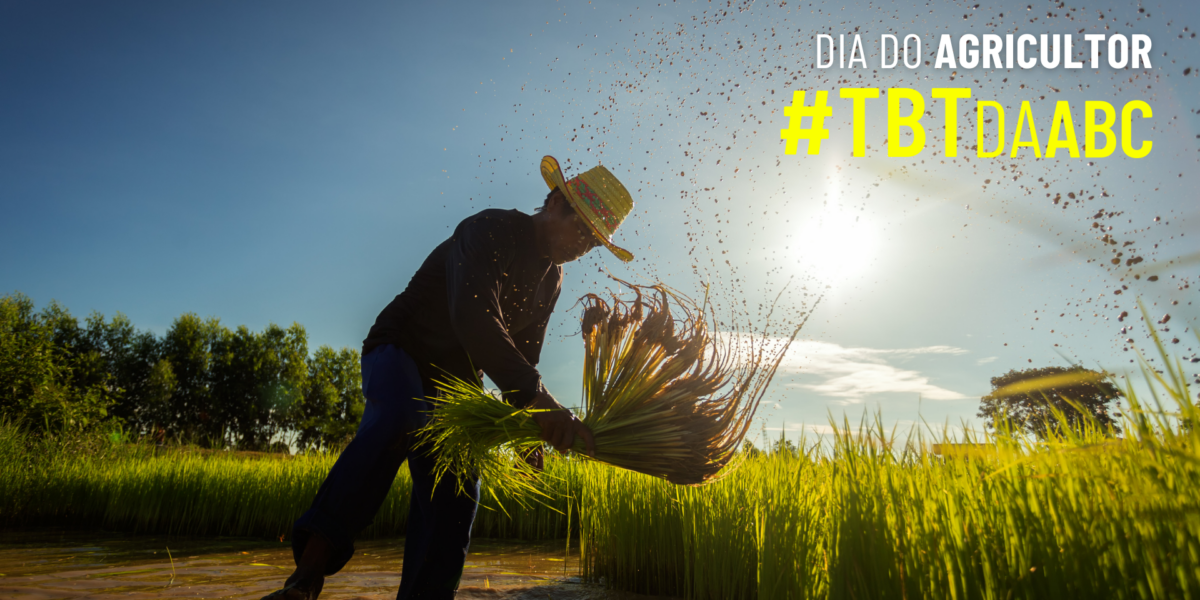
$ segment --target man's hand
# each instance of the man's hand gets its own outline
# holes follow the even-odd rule
[[[521,455],[522,460],[536,473],[540,473],[544,470],[543,452],[541,447],[537,447],[529,450]]]
[[[548,443],[561,453],[568,451],[572,446],[577,435],[585,439],[586,453],[590,456],[595,457],[594,437],[590,429],[575,417],[570,411],[559,404],[556,399],[547,392],[543,390],[538,392],[529,408],[546,411],[533,413],[533,419],[541,429],[541,439]]]

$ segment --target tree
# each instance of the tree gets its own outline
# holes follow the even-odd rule
[[[223,432],[219,424],[215,424],[209,411],[213,411],[211,366],[213,341],[223,329],[218,320],[214,318],[203,320],[193,313],[187,313],[177,318],[164,336],[162,352],[170,365],[174,383],[168,406],[163,412],[163,421],[156,423],[154,429],[163,429],[166,436],[198,442],[206,442],[221,436]]]
[[[307,343],[305,329],[297,323],[286,329],[271,323],[260,335],[241,325],[234,333],[222,327],[212,343],[211,392],[211,406],[206,412],[205,430],[209,439],[218,439],[244,450],[268,450],[278,437],[294,427],[307,377]]]
[[[167,422],[169,403],[176,384],[170,361],[164,356],[164,344],[150,331],[138,332],[126,315],[119,313],[106,323],[102,315],[94,314],[88,319],[86,335],[92,347],[100,351],[104,357],[116,396],[116,402],[110,410],[110,414],[123,422],[128,431],[137,434],[156,434],[159,424]]]
[[[257,402],[258,370],[261,360],[261,351],[258,337],[244,325],[232,331],[222,326],[214,329],[211,340],[208,379],[210,387],[205,407],[197,415],[197,429],[203,432],[201,441],[206,445],[217,447],[237,446],[238,420],[246,405]]]
[[[259,335],[260,361],[258,368],[258,383],[255,401],[243,407],[238,419],[239,447],[263,450],[280,447],[276,438],[294,429],[308,374],[307,332],[300,324],[294,323],[286,329],[272,323]]]
[[[63,370],[55,359],[53,328],[47,326],[37,317],[32,300],[21,293],[0,298],[0,414],[7,418],[26,422],[52,418],[44,409],[57,403],[54,397],[61,393]]]
[[[770,452],[773,455],[783,454],[793,456],[798,456],[800,452],[796,444],[786,438],[785,428],[781,427],[780,432],[780,437],[771,445]]]
[[[1107,379],[1108,374],[1087,369],[1077,365],[1069,368],[1051,367],[1015,370],[991,379],[992,393],[982,397],[978,416],[985,419],[985,426],[995,431],[1006,419],[1013,432],[1023,431],[1044,440],[1064,426],[1075,432],[1082,431],[1086,423],[1092,422],[1102,431],[1120,433],[1110,403],[1121,396],[1119,389]],[[1062,414],[1061,422],[1054,414],[1056,410]]]
[[[31,299],[17,293],[0,298],[0,418],[16,421],[36,429],[83,428],[109,421],[136,435],[149,435],[160,442],[168,438],[215,447],[260,450],[285,448],[290,441],[300,441],[302,447],[328,448],[342,445],[353,436],[363,412],[359,352],[322,347],[311,359],[308,355],[306,331],[297,323],[285,329],[272,323],[258,334],[243,326],[231,331],[214,318],[203,319],[189,312],[176,319],[161,340],[151,332],[139,332],[121,312],[110,320],[93,311],[83,325],[56,301],[36,313]]]
[[[750,440],[745,439],[741,447],[741,452],[750,457],[758,457],[764,454],[764,452],[758,449]]]
[[[361,370],[359,352],[347,348],[337,351],[323,344],[313,355],[308,364],[308,377],[296,424],[298,434],[297,445],[302,449],[329,449],[344,445],[353,437],[363,412],[365,403],[361,388]]]
[[[138,332],[128,317],[119,312],[109,321],[99,312],[94,312],[86,319],[84,328],[74,334],[72,352],[80,357],[76,365],[75,386],[81,386],[102,384],[113,403],[109,410],[110,417],[117,420],[129,433],[140,434],[153,433],[155,423],[162,422],[166,415],[166,404],[173,390],[174,380],[169,361],[162,357],[162,345],[152,332]]]
[[[108,376],[97,355],[81,343],[79,323],[58,303],[52,302],[40,313],[34,313],[32,300],[18,293],[0,298],[0,415],[18,421],[28,427],[45,430],[78,429],[95,425],[107,415],[107,409],[113,402]]]
[[[168,423],[171,412],[171,400],[178,386],[172,365],[167,358],[161,358],[153,363],[146,378],[140,382],[135,396],[136,404],[131,401],[130,406],[137,413],[129,419],[138,434],[149,434],[160,443],[164,441],[166,430],[162,424]]]

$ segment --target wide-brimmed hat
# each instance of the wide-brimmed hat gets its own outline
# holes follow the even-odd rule
[[[630,194],[617,178],[603,166],[597,166],[565,182],[562,171],[556,159],[546,155],[541,162],[541,174],[550,189],[560,189],[574,208],[601,242],[616,256],[627,263],[633,259],[633,254],[612,242],[612,235],[630,212],[634,203]]]

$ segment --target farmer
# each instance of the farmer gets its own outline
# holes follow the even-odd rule
[[[362,347],[362,383],[367,405],[355,437],[341,454],[308,509],[294,524],[292,540],[296,569],[282,588],[263,599],[317,599],[325,577],[336,573],[352,558],[354,537],[373,520],[406,457],[412,481],[405,551],[398,600],[454,598],[462,573],[479,496],[479,478],[466,473],[463,494],[451,476],[435,486],[432,471],[436,457],[414,440],[414,431],[425,423],[430,405],[424,398],[436,394],[432,382],[446,373],[470,381],[486,373],[514,406],[551,410],[534,414],[542,439],[563,453],[581,436],[590,454],[595,450],[591,432],[546,390],[536,367],[548,322],[560,292],[563,266],[602,244],[625,262],[633,255],[612,243],[612,235],[634,205],[621,183],[602,165],[566,181],[556,160],[548,155],[541,161],[541,173],[551,191],[533,216],[514,210],[487,209],[460,222],[452,236],[434,249],[401,293],[379,314]],[[536,469],[541,467],[540,453],[527,459]]]

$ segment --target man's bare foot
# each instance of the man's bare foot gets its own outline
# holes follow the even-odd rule
[[[315,580],[309,579],[301,580],[294,575],[285,584],[283,588],[272,593],[262,598],[262,600],[317,600],[323,586],[324,577],[318,576]]]
[[[261,600],[317,600],[323,586],[325,570],[332,550],[330,544],[323,536],[313,534],[309,537],[296,570],[286,581],[283,588],[266,596]]]

